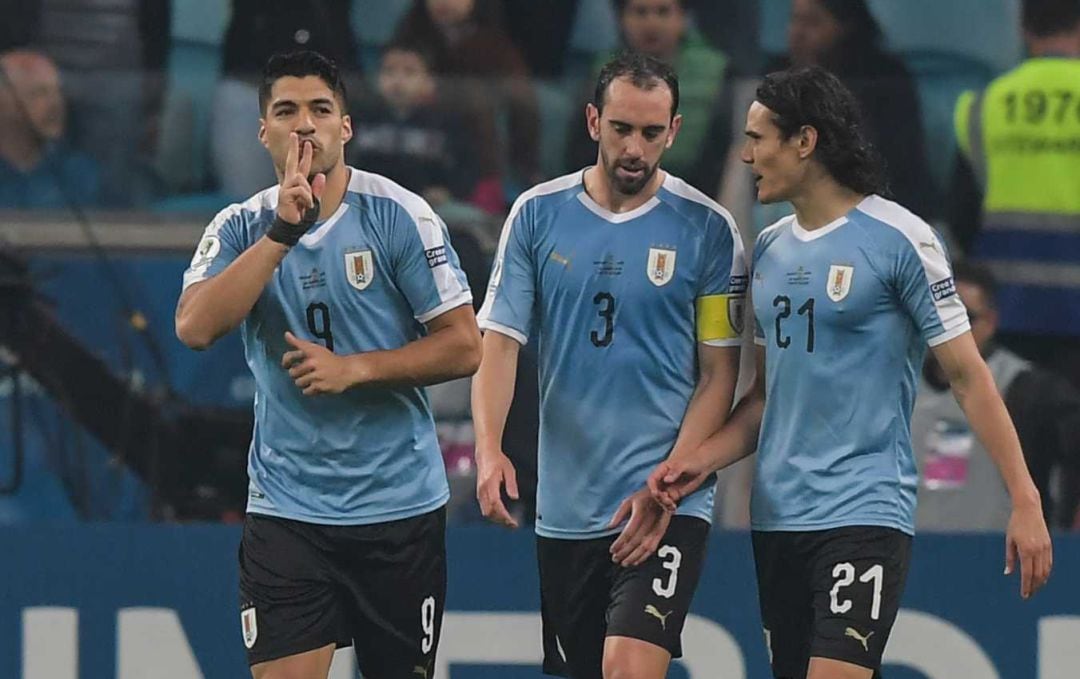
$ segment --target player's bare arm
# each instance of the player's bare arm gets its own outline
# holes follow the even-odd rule
[[[237,327],[249,313],[276,269],[299,237],[316,219],[318,214],[310,214],[306,220],[304,215],[315,206],[325,187],[325,175],[319,174],[309,183],[313,152],[311,142],[304,142],[302,149],[298,136],[293,132],[280,188],[277,209],[277,220],[269,233],[244,252],[218,275],[189,286],[180,297],[175,316],[176,335],[185,345],[192,349],[203,350]]]
[[[300,339],[288,331],[284,337],[292,348],[283,355],[281,364],[305,395],[337,394],[354,387],[399,385],[425,386],[472,375],[480,364],[481,348],[480,337],[472,307],[466,304],[441,314],[427,323],[427,335],[398,349],[367,352],[348,355],[336,355],[323,345]]]
[[[755,377],[750,389],[744,395],[721,428],[694,449],[683,449],[674,453],[654,470],[646,482],[654,498],[672,511],[677,503],[700,486],[709,475],[750,455],[756,450],[765,404],[765,347],[755,346]]]
[[[716,347],[698,344],[699,370],[698,381],[681,425],[678,437],[669,457],[682,456],[688,451],[696,450],[708,437],[720,429],[731,411],[738,374],[740,347]],[[611,547],[612,560],[626,567],[635,566],[645,561],[657,547],[665,532],[670,518],[670,512],[653,500],[647,487],[623,501],[609,525],[613,529],[629,517],[629,521]]]
[[[1020,559],[1021,581],[1021,597],[1028,598],[1046,583],[1052,568],[1052,545],[1042,511],[1040,496],[1028,470],[1017,434],[990,372],[982,358],[970,331],[933,348],[934,355],[944,370],[957,400],[975,433],[999,469],[1012,501],[1013,508],[1006,535],[1006,575],[1013,572],[1017,555]]]
[[[483,359],[473,380],[472,391],[472,410],[476,437],[477,485],[477,498],[484,516],[494,522],[515,529],[519,525],[507,510],[502,498],[502,490],[504,486],[509,497],[514,500],[519,497],[515,470],[512,463],[502,450],[501,444],[506,421],[514,392],[520,344],[513,338],[490,329],[483,336]]]

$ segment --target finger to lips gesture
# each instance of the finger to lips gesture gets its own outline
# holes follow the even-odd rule
[[[290,135],[290,141],[282,180],[279,191],[277,214],[281,219],[291,224],[299,224],[307,210],[315,206],[316,200],[321,197],[325,184],[325,174],[319,173],[309,182],[314,152],[312,141],[306,140],[301,143],[299,135],[293,131]]]
[[[338,394],[351,386],[342,357],[333,353],[322,345],[299,339],[290,332],[285,332],[285,340],[294,348],[284,353],[281,362],[282,367],[286,369],[296,385],[306,397],[321,394]]]

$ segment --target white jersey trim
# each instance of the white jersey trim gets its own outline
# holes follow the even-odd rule
[[[351,172],[348,188],[350,192],[384,198],[392,200],[402,207],[411,218],[421,240],[425,254],[446,246],[443,234],[443,221],[422,197],[387,178],[377,174],[350,168]],[[468,291],[456,275],[454,270],[447,261],[430,268],[441,302],[458,305],[463,291]]]
[[[944,246],[927,223],[900,205],[876,195],[871,195],[861,202],[856,209],[902,233],[921,261],[929,289],[932,285],[952,278],[952,272],[945,254]],[[941,300],[931,300],[944,331],[933,339],[940,343],[945,336],[954,337],[970,327],[966,310],[958,294],[954,293]]]
[[[304,234],[298,242],[305,247],[311,247],[317,244],[343,216],[349,207],[348,203],[343,199],[336,211],[314,230]]]
[[[848,219],[845,215],[821,227],[811,230],[807,230],[799,224],[797,217],[793,215],[791,223],[793,236],[798,240],[804,242],[809,242],[823,237],[835,231],[844,225],[848,223]]]
[[[962,335],[970,330],[970,324],[965,316],[964,322],[952,329],[938,335],[928,340],[927,343],[930,347],[935,347],[940,345]]]
[[[741,336],[736,338],[708,340],[699,342],[699,344],[712,347],[736,347],[741,346],[742,342]]]
[[[242,203],[234,203],[219,211],[204,230],[190,265],[183,275],[182,291],[194,284],[208,279],[207,273],[217,255],[199,260],[198,252],[205,240],[213,238],[219,239],[220,230],[229,220],[245,211],[257,213],[266,210],[275,210],[276,206],[279,186],[275,185],[255,194]]]
[[[510,327],[488,320],[484,320],[479,323],[481,330],[491,330],[509,337],[522,345],[527,344],[527,337],[522,333]]]
[[[472,295],[467,289],[456,297],[452,299],[445,301],[434,308],[422,314],[415,316],[417,321],[424,324],[453,309],[472,303]]]
[[[625,223],[646,214],[662,203],[660,199],[654,195],[641,205],[625,213],[616,213],[598,204],[584,189],[577,197],[584,207],[606,221],[614,224]]]
[[[733,241],[731,269],[731,276],[745,275],[749,269],[743,241],[735,219],[729,211],[716,201],[678,177],[668,174],[663,186],[673,194],[687,200],[703,205],[721,216],[725,221]]]
[[[481,309],[477,316],[479,321],[484,321],[490,316],[502,277],[504,267],[505,251],[516,220],[523,206],[531,200],[540,196],[554,194],[582,184],[583,178],[583,171],[578,171],[539,184],[521,194],[514,203],[506,219],[501,233],[485,298]],[[523,338],[521,344],[527,343]]]

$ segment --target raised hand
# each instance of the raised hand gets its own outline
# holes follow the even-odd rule
[[[307,231],[318,219],[320,207],[320,199],[325,189],[326,177],[321,172],[309,181],[314,150],[312,142],[306,140],[301,144],[298,133],[292,132],[290,136],[290,144],[286,159],[286,165],[279,188],[276,218],[267,234],[270,239],[290,247],[294,246]]]
[[[290,145],[286,160],[286,164],[279,191],[277,214],[282,220],[294,224],[299,224],[308,210],[315,206],[325,187],[325,176],[321,173],[309,180],[314,151],[311,141],[300,142],[299,134],[292,132],[290,136]]]

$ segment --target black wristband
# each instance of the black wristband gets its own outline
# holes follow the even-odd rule
[[[270,228],[267,233],[267,237],[274,241],[290,247],[295,246],[299,240],[317,220],[320,212],[320,201],[316,198],[312,207],[305,211],[300,223],[294,224],[283,220],[280,216],[276,216]]]

